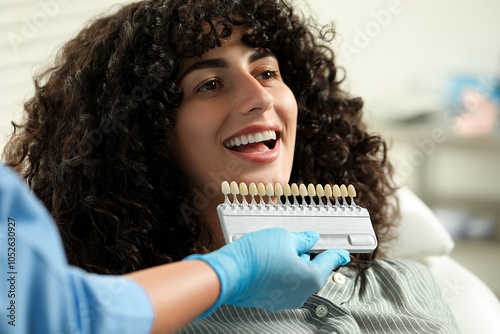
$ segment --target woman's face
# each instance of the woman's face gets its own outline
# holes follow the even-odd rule
[[[185,59],[181,66],[181,79],[180,84],[184,94],[177,117],[173,140],[173,145],[177,160],[192,186],[205,193],[211,189],[220,189],[220,182],[224,180],[242,182],[287,183],[291,172],[295,143],[297,116],[297,103],[291,90],[282,80],[277,59],[267,50],[252,48],[241,43],[242,32],[236,28],[231,39],[220,47],[210,50],[198,58]]]

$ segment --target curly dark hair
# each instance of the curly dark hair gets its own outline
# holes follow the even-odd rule
[[[355,184],[358,194],[357,202],[369,210],[379,241],[386,240],[397,210],[390,199],[395,190],[391,180],[392,169],[386,158],[386,143],[377,135],[369,134],[362,120],[362,100],[350,96],[339,87],[342,80],[329,44],[335,34],[332,24],[321,27],[296,12],[283,0],[147,0],[126,5],[114,13],[94,19],[59,51],[54,64],[35,77],[36,94],[25,103],[26,121],[22,124],[14,124],[14,132],[4,151],[4,160],[19,172],[50,211],[59,228],[70,263],[96,273],[124,273],[182,259],[191,253],[208,251],[211,241],[207,227],[195,217],[184,217],[179,210],[181,205],[190,203],[192,196],[173,160],[168,136],[175,125],[177,107],[182,100],[182,92],[178,85],[179,65],[182,59],[199,55],[218,46],[230,37],[235,26],[247,25],[251,32],[242,39],[247,45],[270,49],[279,60],[282,78],[296,96],[298,107],[298,124],[294,163],[290,182]],[[368,267],[378,251],[371,254],[354,255],[353,263],[362,269]]]

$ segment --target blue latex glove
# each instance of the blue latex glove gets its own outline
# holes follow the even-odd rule
[[[217,273],[221,282],[221,294],[215,305],[201,317],[208,315],[219,306],[224,303],[243,307],[257,307],[272,311],[280,311],[286,309],[293,309],[301,307],[306,299],[322,287],[328,275],[335,267],[349,263],[350,259],[348,251],[334,249],[323,252],[311,260],[307,253],[319,239],[319,234],[311,231],[296,233],[278,228],[274,228],[246,234],[232,243],[227,245],[216,251],[203,255],[196,254],[189,256],[184,260],[200,259],[211,265]]]

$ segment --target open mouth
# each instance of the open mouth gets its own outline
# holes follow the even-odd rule
[[[229,149],[237,152],[251,154],[258,154],[265,153],[270,151],[275,148],[276,143],[279,138],[279,134],[275,131],[271,130],[259,132],[253,134],[238,136],[225,141],[224,142],[224,146]]]

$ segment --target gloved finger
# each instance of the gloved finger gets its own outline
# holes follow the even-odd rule
[[[339,249],[332,249],[325,251],[315,257],[311,262],[319,267],[323,272],[326,276],[330,272],[336,267],[348,264],[350,261],[350,254],[347,250]]]
[[[306,231],[304,232],[291,232],[293,236],[294,234],[295,240],[295,244],[298,254],[302,254],[308,252],[320,238],[319,234],[317,232],[311,231]]]
[[[310,260],[310,253],[303,253],[299,255],[301,259],[307,262],[311,261]]]

